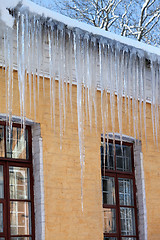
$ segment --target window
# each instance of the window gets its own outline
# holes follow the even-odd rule
[[[137,218],[136,203],[136,197],[135,178],[134,173],[133,150],[133,144],[127,143],[123,143],[123,146],[117,141],[114,145],[111,140],[108,144],[106,143],[101,145],[101,155],[102,177],[103,203],[104,217],[104,240],[138,240]]]
[[[11,132],[4,122],[0,122],[0,240],[34,240],[34,223],[33,194],[32,166],[31,138],[31,131],[30,127],[26,127],[25,133],[20,125],[14,124]]]

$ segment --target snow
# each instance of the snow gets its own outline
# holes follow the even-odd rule
[[[1,19],[7,26],[12,27],[14,22],[14,18],[10,15],[7,9],[13,9],[19,6],[20,6],[20,11],[24,11],[28,10],[31,13],[42,16],[45,18],[51,18],[52,20],[60,22],[65,24],[69,28],[78,28],[84,31],[88,32],[88,34],[92,34],[101,37],[99,38],[104,37],[113,41],[115,41],[128,46],[131,47],[138,49],[142,52],[142,50],[148,54],[151,54],[160,55],[160,49],[156,47],[151,46],[144,43],[141,43],[135,40],[133,40],[129,38],[123,37],[113,33],[104,31],[104,30],[94,27],[85,23],[80,22],[72,19],[56,12],[50,10],[40,6],[28,0],[21,0],[23,1],[17,0],[0,0],[0,9]]]
[[[3,23],[7,26],[12,28],[14,23],[14,19],[9,13],[8,9],[11,9],[16,7],[20,1],[18,0],[0,0],[0,18]],[[1,23],[1,27],[3,26]]]

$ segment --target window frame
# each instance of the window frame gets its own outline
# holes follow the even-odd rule
[[[4,141],[5,153],[5,157],[0,157],[0,165],[3,165],[3,171],[4,191],[4,199],[0,199],[0,204],[3,200],[3,228],[3,233],[0,233],[0,237],[5,238],[5,240],[9,239],[12,237],[30,237],[34,240],[35,240],[35,227],[34,206],[34,181],[33,174],[32,153],[32,140],[31,127],[27,125],[27,126],[24,127],[28,130],[28,149],[29,153],[28,155],[28,159],[16,158],[7,158],[6,155],[6,129],[7,125],[6,122],[4,122],[0,121],[0,126],[4,126]],[[31,235],[12,235],[11,237],[10,218],[10,203],[12,200],[18,202],[30,202],[31,206]],[[30,191],[30,200],[28,199],[10,199],[9,177],[9,167],[11,166],[16,167],[20,167],[29,168],[30,176],[29,175],[30,185],[29,187]],[[12,123],[12,127],[16,127],[22,129],[23,125],[16,123]]]
[[[131,148],[131,158],[132,170],[131,172],[116,170],[116,150],[114,150],[113,154],[114,164],[115,170],[104,168],[104,164],[102,160],[102,151],[101,154],[101,166],[102,186],[102,201],[103,199],[103,180],[106,176],[113,177],[115,180],[115,205],[110,205],[103,202],[102,204],[104,212],[107,208],[111,209],[116,209],[116,226],[117,232],[115,233],[108,233],[104,232],[104,240],[106,236],[107,237],[114,237],[118,240],[119,240],[123,237],[133,237],[137,240],[139,240],[138,231],[138,219],[137,210],[136,193],[137,191],[136,186],[135,173],[134,162],[134,158],[133,143],[122,141],[122,146],[130,146]],[[120,211],[120,207],[132,208],[134,209],[135,217],[135,235],[122,235],[121,232],[121,226]],[[120,205],[119,196],[119,185],[118,180],[119,178],[132,179],[133,181],[133,192],[134,204],[133,206],[129,205]],[[109,139],[108,144],[113,144],[113,146],[117,146],[115,145],[117,144],[121,146],[121,141],[117,140]],[[102,136],[101,139],[101,143],[104,144],[104,140]],[[103,150],[103,154],[107,155],[105,151],[104,153],[104,148],[102,144]],[[105,144],[107,144],[107,140],[106,138],[105,140]]]

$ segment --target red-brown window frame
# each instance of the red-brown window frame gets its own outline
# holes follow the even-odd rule
[[[6,126],[7,126],[6,122],[4,122],[0,121],[0,126],[4,126],[4,135],[5,153],[5,157],[0,157],[0,165],[3,165],[3,169],[4,189],[4,199],[0,199],[0,203],[3,202],[3,222],[4,232],[0,233],[0,237],[4,237],[5,239],[6,240],[10,239],[12,237],[32,237],[32,240],[35,240],[35,228],[34,207],[34,191],[33,187],[34,183],[33,175],[32,154],[32,140],[31,127],[29,126],[25,126],[25,127],[28,131],[28,150],[29,152],[28,159],[8,158],[6,156]],[[30,169],[30,200],[16,200],[14,199],[13,201],[30,202],[31,204],[31,214],[32,234],[30,235],[12,235],[11,237],[10,230],[10,202],[13,199],[10,199],[9,188],[9,166],[25,167]],[[12,126],[13,127],[21,128],[22,126],[21,124],[13,123]]]
[[[122,145],[125,146],[130,146],[131,148],[131,154],[132,168],[132,172],[125,172],[117,170],[116,169],[116,151],[114,151],[114,160],[115,166],[114,164],[115,170],[108,169],[102,165],[102,162],[101,163],[101,172],[102,178],[106,176],[113,177],[114,177],[115,181],[115,189],[116,203],[115,205],[111,205],[103,204],[103,208],[105,209],[109,208],[116,209],[116,223],[117,233],[104,233],[104,237],[115,237],[119,240],[123,237],[133,237],[137,239],[135,240],[139,240],[138,231],[138,219],[137,212],[136,193],[136,188],[135,177],[134,158],[133,143],[122,141]],[[120,212],[120,211],[120,207],[123,207],[134,208],[135,212],[135,225],[136,235],[130,236],[132,235],[122,235],[121,232]],[[119,202],[119,193],[118,178],[122,178],[131,179],[133,180],[133,192],[134,202],[134,206],[130,206],[120,205]],[[110,143],[114,145],[115,144],[121,145],[121,142],[117,140],[114,141],[109,139],[108,141],[108,145]],[[103,143],[103,138],[101,138],[101,142]],[[102,194],[103,192],[103,183],[102,185]],[[107,142],[107,140],[105,140],[105,145]],[[103,152],[104,154],[106,153],[104,152]],[[101,160],[102,161],[102,157]]]

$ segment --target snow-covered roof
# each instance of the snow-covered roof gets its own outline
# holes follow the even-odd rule
[[[78,28],[90,34],[100,38],[103,37],[127,46],[128,47],[134,48],[142,52],[144,51],[148,56],[148,54],[152,54],[160,56],[160,48],[154,47],[141,42],[112,33],[99,28],[94,27],[88,24],[77,21],[63,15],[40,6],[28,0],[0,0],[0,20],[4,22],[4,24],[10,27],[12,27],[14,22],[14,18],[10,15],[8,9],[12,10],[13,9],[17,10],[17,11],[21,12],[30,11],[28,12],[35,14],[33,15],[38,15],[42,18],[47,20],[48,21],[54,21],[62,23],[68,27],[66,28]]]

